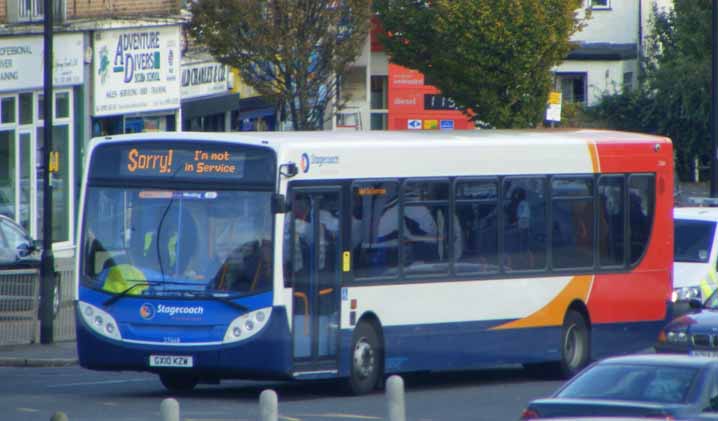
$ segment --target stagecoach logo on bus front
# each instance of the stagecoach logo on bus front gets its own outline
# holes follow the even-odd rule
[[[140,308],[139,312],[141,317],[146,320],[151,320],[155,317],[156,311],[156,310],[153,304],[149,303],[144,303]]]

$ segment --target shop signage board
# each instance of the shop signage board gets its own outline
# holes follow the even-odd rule
[[[15,91],[33,89],[38,89],[43,87],[44,68],[43,63],[44,45],[42,36],[34,36],[30,37],[0,37],[0,92]],[[56,34],[53,38],[54,65],[53,72],[53,80],[54,86],[67,86],[83,84],[83,39],[82,34]]]
[[[180,37],[178,25],[165,27],[148,27],[95,32],[93,52],[93,115],[99,116],[172,109],[180,108]]]
[[[185,99],[201,97],[224,93],[228,92],[228,67],[220,63],[212,61],[205,61],[185,64],[184,62],[181,67],[181,98]]]

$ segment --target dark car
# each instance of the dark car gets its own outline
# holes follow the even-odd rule
[[[0,311],[6,318],[5,313],[32,312],[38,310],[39,300],[39,284],[37,281],[41,255],[36,243],[23,228],[8,217],[0,215]]]
[[[34,268],[38,267],[40,262],[40,254],[37,246],[37,242],[33,240],[25,230],[13,220],[7,216],[0,215],[0,269],[11,269]]]
[[[718,359],[680,355],[642,354],[610,358],[592,364],[566,383],[548,398],[531,401],[521,416],[522,420],[551,418],[590,417],[651,417],[665,419],[693,420],[700,419],[718,419]]]
[[[703,304],[695,298],[689,302],[694,312],[675,318],[660,331],[655,350],[660,353],[677,353],[703,356],[718,357],[718,290],[715,290]]]

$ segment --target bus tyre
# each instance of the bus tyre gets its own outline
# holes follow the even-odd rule
[[[379,380],[382,376],[382,368],[383,352],[379,342],[378,336],[374,328],[369,323],[360,323],[354,331],[352,343],[351,364],[351,368],[349,380],[349,388],[351,393],[355,395],[362,395],[371,392],[376,386]]]
[[[160,380],[163,385],[168,391],[175,392],[182,392],[191,391],[198,383],[198,379],[195,377],[187,375],[175,374],[159,374]]]
[[[585,320],[581,313],[570,309],[566,314],[562,328],[561,343],[561,357],[559,374],[564,378],[569,378],[575,375],[588,364],[590,357],[590,333]]]

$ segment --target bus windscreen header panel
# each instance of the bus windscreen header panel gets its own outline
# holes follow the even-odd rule
[[[91,179],[115,179],[118,175],[124,179],[173,179],[199,182],[206,181],[226,181],[250,183],[272,183],[274,179],[275,158],[272,150],[253,146],[203,143],[191,143],[167,141],[138,144],[134,142],[99,146],[95,153],[92,164]]]

